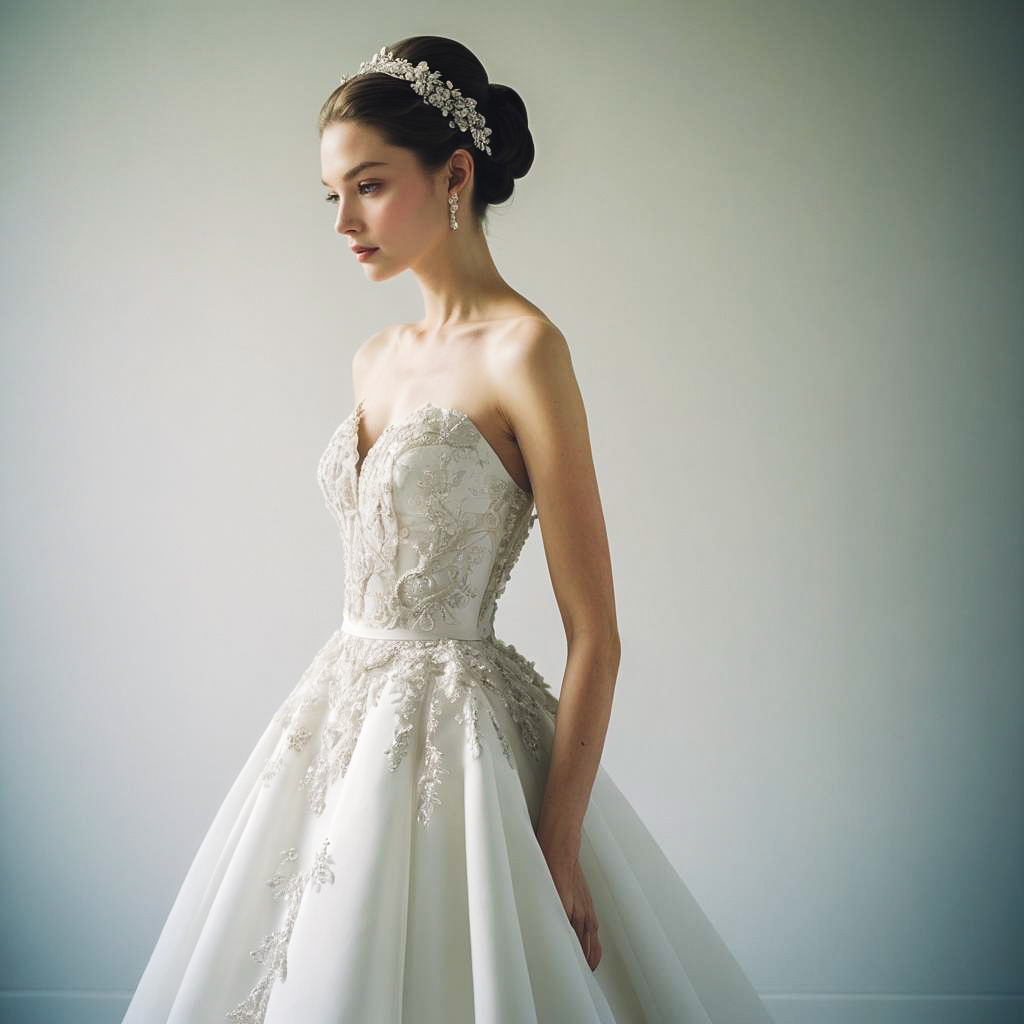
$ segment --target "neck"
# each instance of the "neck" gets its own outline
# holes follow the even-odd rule
[[[430,332],[441,331],[469,321],[486,319],[497,303],[514,295],[514,291],[501,276],[494,262],[482,229],[470,227],[467,216],[456,231],[448,230],[448,236],[417,265],[411,268],[420,286],[424,304],[423,329]]]

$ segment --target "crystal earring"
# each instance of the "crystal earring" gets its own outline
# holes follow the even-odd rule
[[[458,208],[458,192],[449,195],[448,199],[450,218],[450,227],[453,231],[459,227],[456,219],[456,215]]]

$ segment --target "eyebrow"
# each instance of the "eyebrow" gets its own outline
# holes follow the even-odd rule
[[[347,182],[367,168],[375,166],[387,166],[387,163],[382,161],[364,161],[346,172],[342,180]],[[330,187],[329,183],[322,179],[322,183],[326,186]]]

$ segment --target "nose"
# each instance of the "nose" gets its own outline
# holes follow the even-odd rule
[[[351,207],[346,205],[344,200],[339,198],[337,204],[337,213],[335,226],[335,230],[339,235],[344,235],[355,228],[359,227],[358,221],[354,217],[350,211]]]

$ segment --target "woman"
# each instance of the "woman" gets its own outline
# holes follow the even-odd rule
[[[424,293],[423,322],[386,328],[360,345],[352,363],[356,405],[331,437],[318,466],[318,482],[342,533],[345,555],[345,616],[274,717],[218,812],[182,886],[124,1021],[301,1024],[705,1021],[742,1024],[770,1019],[740,968],[626,800],[599,766],[620,661],[608,547],[583,408],[565,339],[542,311],[506,284],[493,264],[483,230],[488,206],[508,199],[534,154],[524,103],[512,88],[491,84],[474,54],[449,38],[413,37],[376,54],[329,96],[320,114],[322,172],[339,233],[375,282],[411,269]],[[493,634],[494,610],[533,522],[538,519],[569,651],[559,700],[520,652]]]

